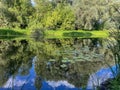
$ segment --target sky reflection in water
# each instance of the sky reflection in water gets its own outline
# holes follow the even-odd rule
[[[34,84],[36,76],[36,74],[34,68],[34,62],[36,58],[35,59],[34,57],[33,62],[31,69],[30,67],[29,74],[25,76],[20,76],[22,75],[18,74],[15,76],[14,75],[14,80],[12,75],[8,80],[0,90],[13,90],[11,89],[18,90],[36,90],[36,88]],[[110,68],[103,68],[101,69],[95,73],[91,75],[90,76],[88,81],[87,90],[91,90],[93,89],[92,85],[93,86],[99,85],[102,82],[108,79],[109,78],[113,78],[114,76],[111,71]],[[41,90],[78,90],[78,88],[77,88],[73,85],[64,80],[59,80],[61,81],[42,81],[42,85]],[[116,67],[114,65],[112,68],[114,72],[116,68]],[[81,89],[79,88],[79,90],[83,90]],[[13,86],[14,84],[14,88]]]

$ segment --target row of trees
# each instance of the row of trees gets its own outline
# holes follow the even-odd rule
[[[67,30],[71,30],[76,29],[74,30],[80,29],[87,30],[91,30],[114,29],[120,29],[120,24],[119,26],[120,20],[120,4],[118,0],[99,0],[101,1],[95,0],[34,0],[34,4],[30,2],[32,1],[30,0],[0,0],[0,27],[20,28],[22,29],[25,28],[43,28],[49,30],[60,30],[58,29]]]

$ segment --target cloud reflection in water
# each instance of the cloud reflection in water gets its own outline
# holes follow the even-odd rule
[[[36,58],[36,56],[33,60],[33,62],[32,66],[29,71],[29,74],[25,76],[22,76],[18,74],[19,75],[14,76],[14,79],[12,75],[8,80],[0,90],[12,90],[10,89],[14,88],[14,90],[36,90],[36,88],[34,84],[35,82],[36,74],[34,68],[34,62]],[[92,90],[93,88],[93,86],[101,85],[99,84],[101,83],[109,78],[113,78],[114,76],[111,71],[110,68],[104,68],[91,75],[90,76],[88,81],[87,90]],[[64,80],[59,80],[61,81],[42,81],[42,85],[41,90],[55,90],[53,89],[58,90],[78,90],[78,88],[75,88],[75,86],[71,84]],[[112,68],[114,72],[116,68],[116,67],[114,65]],[[79,90],[81,90],[80,87]]]

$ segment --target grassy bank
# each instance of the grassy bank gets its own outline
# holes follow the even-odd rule
[[[25,29],[10,29],[4,28],[0,28],[0,39],[10,40],[15,39],[13,40],[18,39],[24,39],[29,38],[31,34],[29,30]]]
[[[82,38],[107,38],[109,36],[109,32],[105,30],[106,31],[94,31],[96,30],[92,31],[89,31],[77,30],[78,31],[74,30],[68,30],[70,31],[66,30],[56,30],[58,31],[51,30],[47,30],[44,32],[45,36],[43,37],[48,38],[75,38],[73,37]],[[0,36],[3,36],[1,37],[5,36],[9,37],[18,36],[31,36],[32,35],[31,30],[23,29],[0,29]],[[35,36],[38,37],[40,36]]]
[[[29,34],[28,30],[24,30],[18,29],[14,30],[16,29],[0,29],[0,36],[22,36],[29,35]]]
[[[65,31],[60,30],[56,31],[50,30],[48,31],[46,31],[45,34],[46,38],[69,38],[73,37],[84,38],[107,38],[109,36],[109,32],[107,31],[94,31],[96,30],[92,31],[88,31],[78,30],[79,31],[73,30],[69,31],[65,30],[67,31],[63,30]]]

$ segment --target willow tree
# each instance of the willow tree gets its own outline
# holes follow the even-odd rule
[[[116,11],[119,10],[116,8],[115,8],[117,3],[118,3],[118,2],[111,0],[99,0],[101,1],[95,0],[74,0],[73,3],[73,5],[76,17],[76,29],[85,29],[90,30],[97,29],[95,30],[104,29],[117,29],[116,24],[115,25],[116,19],[115,21],[116,16],[114,14],[118,15],[120,14]],[[120,5],[119,3],[118,7]],[[118,10],[114,10],[116,9],[117,9]],[[114,20],[113,18],[114,16]]]

